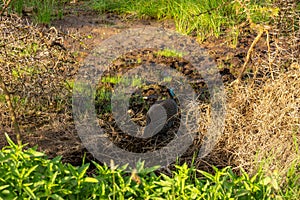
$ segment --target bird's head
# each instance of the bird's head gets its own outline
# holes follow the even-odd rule
[[[173,89],[172,88],[168,88],[167,92],[168,90],[168,93],[173,100],[175,98],[175,94]]]

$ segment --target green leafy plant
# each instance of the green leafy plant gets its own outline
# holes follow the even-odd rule
[[[299,195],[299,183],[300,179],[299,172],[300,169],[299,160],[294,163],[290,168],[286,177],[285,183],[281,189],[276,173],[266,176],[261,169],[256,174],[251,177],[241,169],[241,175],[235,174],[230,167],[220,169],[213,167],[215,171],[213,174],[191,167],[186,164],[181,165],[175,165],[175,169],[170,176],[154,173],[160,167],[145,168],[143,162],[139,162],[135,169],[129,169],[132,173],[126,173],[127,166],[118,167],[111,163],[110,167],[93,162],[97,170],[90,176],[86,175],[89,169],[90,163],[84,163],[80,166],[74,166],[70,164],[63,164],[60,156],[50,160],[44,153],[36,151],[36,148],[23,148],[27,145],[17,145],[6,135],[9,146],[4,147],[0,152],[0,199],[13,199],[17,198],[26,199],[276,199],[296,199]]]

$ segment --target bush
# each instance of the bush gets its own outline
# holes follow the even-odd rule
[[[125,173],[126,166],[118,168],[114,167],[108,168],[106,165],[102,166],[94,162],[97,169],[93,176],[88,176],[89,163],[78,166],[73,166],[69,164],[63,164],[60,156],[50,160],[42,153],[33,148],[24,149],[24,145],[18,146],[6,135],[9,146],[3,148],[0,153],[0,199],[68,199],[271,199],[279,196],[278,194],[292,198],[300,187],[296,184],[299,179],[295,179],[294,172],[298,169],[296,164],[290,171],[288,176],[290,185],[282,192],[277,181],[276,173],[265,177],[261,171],[252,177],[242,170],[242,176],[237,176],[229,166],[221,170],[214,167],[215,173],[211,174],[204,171],[198,170],[185,164],[181,166],[175,165],[176,169],[172,173],[171,177],[164,174],[157,175],[153,172],[159,167],[145,169],[143,163],[137,164],[137,169],[133,169],[131,174]]]

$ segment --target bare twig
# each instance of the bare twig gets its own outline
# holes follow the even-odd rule
[[[11,100],[10,93],[7,88],[3,80],[2,76],[0,76],[0,86],[4,93],[7,104],[9,109],[11,121],[13,125],[17,140],[17,142],[20,146],[21,144],[21,140],[19,124],[16,118],[15,110]]]
[[[270,40],[269,31],[267,30],[265,30],[267,36],[266,41],[268,49],[268,58],[269,68],[271,75],[272,80],[274,80],[274,78],[272,66],[273,60],[272,62],[271,55]]]
[[[5,2],[4,0],[4,5],[0,12],[0,17],[8,7],[10,4],[12,0],[8,0],[8,1]]]
[[[251,55],[251,53],[252,53],[255,46],[262,36],[264,32],[264,29],[260,28],[260,29],[257,36],[256,37],[253,41],[247,53],[246,59],[244,63],[241,71],[238,77],[237,82],[239,83],[241,80],[247,65],[250,59]]]

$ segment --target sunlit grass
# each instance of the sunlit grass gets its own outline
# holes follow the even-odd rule
[[[209,1],[193,0],[177,0],[173,1],[165,0],[153,0],[147,1],[143,0],[135,1],[116,0],[112,1],[104,0],[94,0],[92,7],[103,12],[108,11],[113,11],[118,13],[141,18],[154,18],[159,20],[168,19],[174,19],[178,31],[185,34],[196,34],[202,41],[204,37],[212,35],[216,36],[220,36],[222,26],[234,25],[244,19],[244,15],[236,15],[236,5],[229,0],[222,1],[218,0]]]
[[[92,0],[92,7],[96,10],[103,12],[115,12],[129,17],[144,18],[152,18],[160,20],[169,19],[173,19],[177,30],[182,33],[197,36],[198,40],[201,41],[211,36],[218,37],[225,33],[225,30],[231,30],[226,32],[234,46],[239,32],[238,25],[247,21],[247,14],[248,12],[252,22],[260,24],[272,22],[273,17],[278,16],[279,8],[275,7],[269,2],[260,1],[260,2],[253,1],[249,2],[245,2],[241,4],[237,1],[233,0],[212,0],[208,1],[200,0],[176,0],[172,1],[168,0],[133,0],[129,1],[125,0]]]
[[[182,58],[184,54],[185,53],[174,51],[176,50],[169,49],[165,49],[163,50],[159,50],[161,51],[154,52],[154,55],[162,56],[167,57],[175,57]]]

